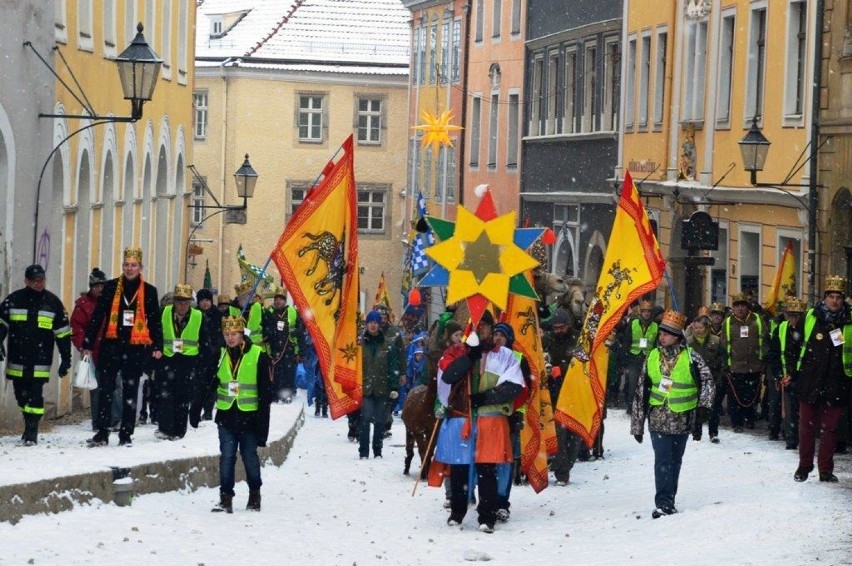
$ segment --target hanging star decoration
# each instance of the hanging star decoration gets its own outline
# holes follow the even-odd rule
[[[544,232],[544,228],[517,228],[515,211],[498,216],[490,191],[486,190],[474,215],[462,206],[457,206],[456,223],[429,216],[427,220],[440,242],[425,249],[425,253],[437,263],[421,280],[417,286],[447,286],[447,305],[466,299],[475,326],[490,302],[500,309],[505,310],[509,292],[538,300],[537,294],[524,275],[526,271],[536,267],[540,263],[526,252]]]
[[[433,154],[437,156],[440,146],[453,147],[450,137],[450,132],[458,131],[464,128],[449,123],[453,117],[452,111],[448,110],[442,113],[440,117],[428,110],[421,111],[421,120],[425,123],[415,126],[411,128],[417,130],[424,132],[421,144],[425,148],[431,145]]]

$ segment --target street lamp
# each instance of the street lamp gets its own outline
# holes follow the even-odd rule
[[[771,144],[767,138],[763,135],[757,124],[757,116],[752,118],[752,124],[747,134],[738,142],[742,156],[744,169],[750,173],[750,181],[753,186],[759,186],[757,180],[757,172],[763,170],[768,153],[768,149]]]
[[[131,116],[97,115],[77,78],[57,47],[52,48],[62,59],[78,91],[73,90],[57,73],[28,40],[23,46],[29,47],[59,82],[83,108],[86,113],[78,115],[39,113],[39,118],[54,118],[90,120],[89,124],[83,126],[69,134],[58,143],[48,155],[41,169],[35,194],[35,207],[33,227],[33,263],[37,263],[37,242],[39,225],[38,221],[41,184],[48,165],[55,154],[67,141],[82,132],[101,124],[112,123],[133,123],[142,118],[143,104],[151,99],[158,80],[160,69],[163,62],[149,46],[143,35],[143,26],[141,22],[137,24],[137,34],[131,43],[115,60],[118,67],[119,77],[125,99],[131,101]]]
[[[205,192],[213,199],[215,205],[189,205],[190,208],[203,209],[213,209],[214,211],[200,220],[194,227],[188,237],[185,248],[186,252],[185,260],[184,281],[188,279],[189,253],[189,248],[196,230],[206,221],[215,215],[230,211],[247,211],[247,198],[252,198],[259,176],[249,162],[249,155],[245,154],[244,162],[234,174],[235,183],[238,197],[243,199],[243,205],[222,205],[209,188],[203,178],[196,170],[193,164],[188,167]]]

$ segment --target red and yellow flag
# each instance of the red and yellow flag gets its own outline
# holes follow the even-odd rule
[[[778,303],[783,301],[788,295],[798,296],[796,282],[796,265],[795,258],[793,254],[793,240],[787,242],[787,244],[780,260],[775,276],[772,287],[767,298],[764,308],[774,316],[776,313]]]
[[[513,328],[515,335],[514,349],[523,354],[529,364],[532,381],[524,415],[525,424],[521,432],[521,468],[526,475],[530,485],[537,493],[543,490],[548,484],[548,474],[547,459],[549,442],[555,450],[555,427],[549,397],[549,391],[544,384],[544,354],[538,329],[539,325],[536,300],[517,294],[510,294],[505,313],[507,323]],[[530,274],[526,273],[527,281],[532,284]]]
[[[362,400],[362,380],[361,349],[357,341],[359,285],[357,226],[357,192],[354,175],[353,141],[351,135],[342,146],[344,154],[335,164],[331,162],[324,168],[322,181],[309,192],[288,223],[273,252],[272,256],[310,334],[319,359],[332,417],[336,419],[359,408]]]
[[[605,396],[609,351],[604,343],[615,328],[628,306],[644,294],[654,290],[662,279],[665,265],[638,191],[629,173],[626,173],[620,199],[608,245],[602,271],[578,341],[578,349],[567,370],[560,393],[555,416],[557,420],[583,439],[591,448],[600,427]]]
[[[384,274],[382,270],[379,280],[375,297],[374,306],[380,304],[385,306],[388,311],[390,322],[394,321],[393,311],[391,306]]]

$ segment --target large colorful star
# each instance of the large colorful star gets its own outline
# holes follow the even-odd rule
[[[516,212],[511,212],[498,217],[490,191],[486,191],[474,215],[462,206],[457,206],[457,221],[453,222],[433,217],[426,218],[440,242],[425,249],[426,254],[436,262],[435,267],[419,282],[418,286],[447,286],[447,304],[467,300],[473,322],[477,324],[489,302],[505,311],[509,292],[535,299],[539,298],[524,275],[526,271],[540,265],[538,261],[526,252],[544,232],[543,228],[516,228]]]
[[[440,117],[427,110],[421,111],[421,120],[425,123],[411,128],[417,130],[424,132],[421,142],[422,147],[432,146],[433,155],[437,156],[441,146],[454,147],[449,136],[450,132],[463,129],[463,127],[449,124],[453,117],[452,111],[448,110],[442,113]]]

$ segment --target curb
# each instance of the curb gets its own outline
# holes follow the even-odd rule
[[[94,500],[110,503],[116,502],[117,490],[120,505],[124,490],[120,487],[124,478],[132,478],[133,496],[182,490],[194,491],[200,488],[219,486],[219,454],[207,456],[148,463],[128,468],[118,468],[27,483],[0,486],[0,521],[16,524],[23,516],[41,513],[57,513],[73,509],[76,505],[90,503]],[[283,464],[305,419],[303,408],[289,430],[283,437],[268,443],[268,447],[259,449],[259,456],[262,466],[273,465],[277,467]],[[235,471],[237,482],[245,480],[245,470],[238,464]]]

